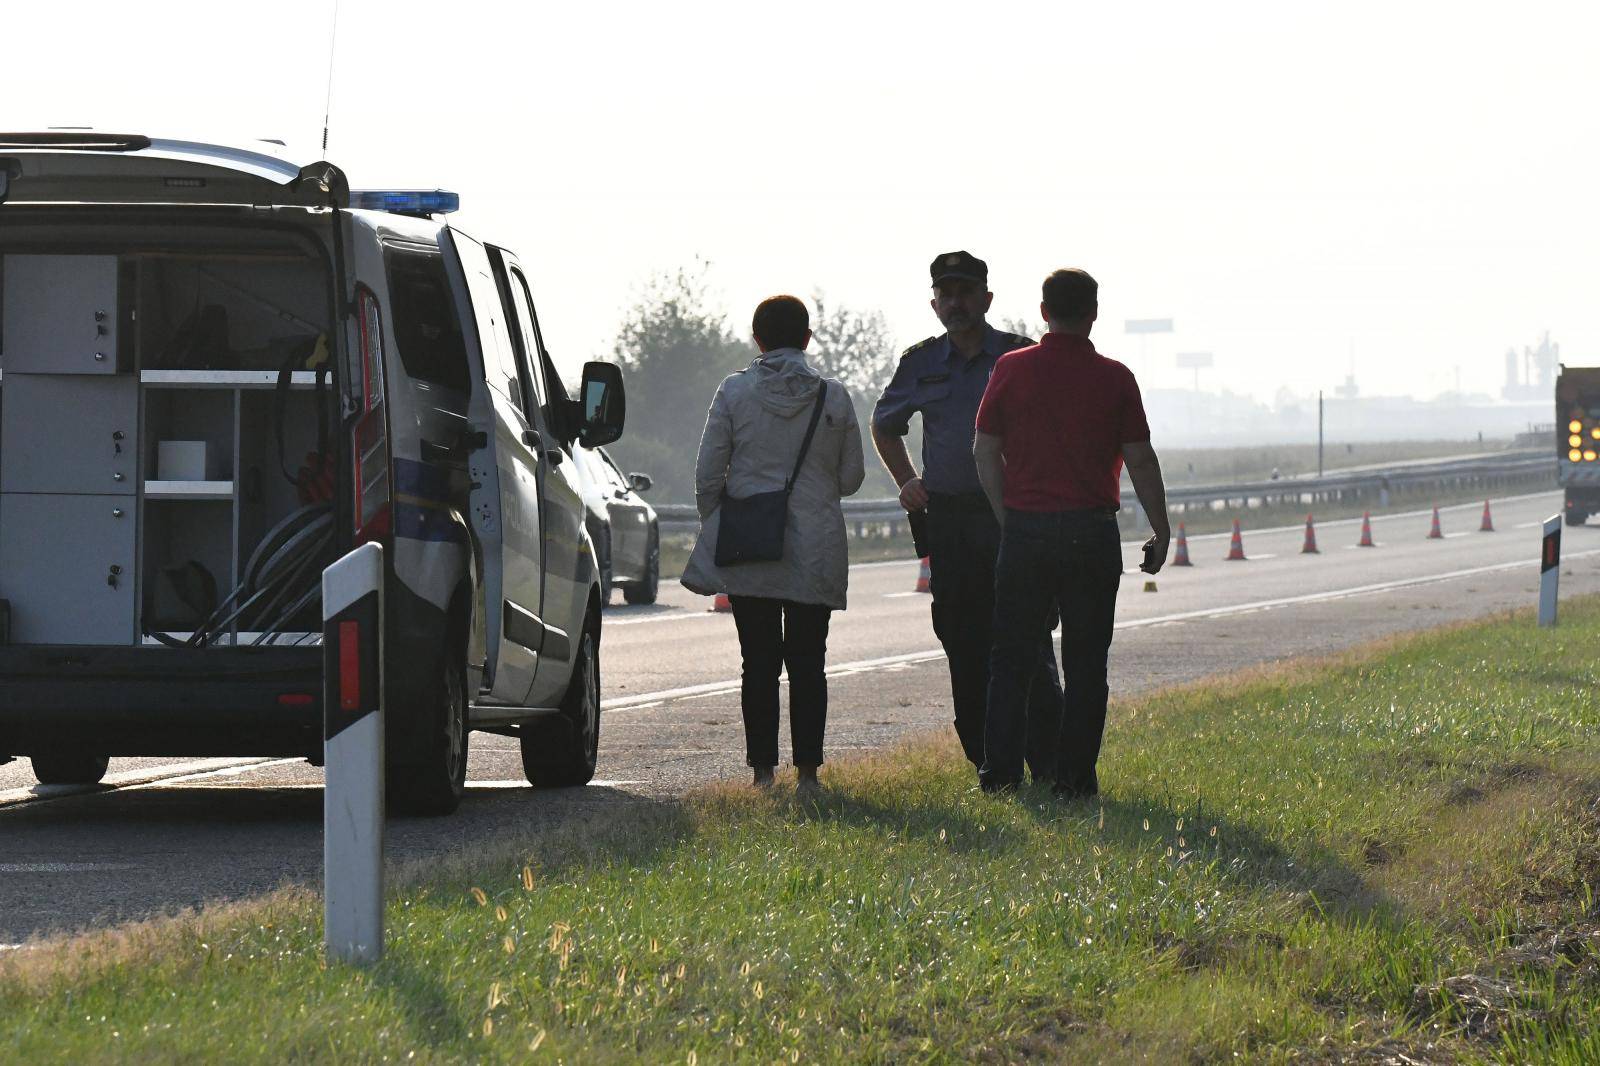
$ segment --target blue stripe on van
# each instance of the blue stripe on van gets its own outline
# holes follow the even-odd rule
[[[450,471],[420,461],[396,457],[394,461],[395,488],[397,494],[446,505],[450,502]]]
[[[397,501],[394,510],[394,536],[403,538],[428,542],[444,542],[466,544],[468,540],[467,530],[453,516],[449,510]]]

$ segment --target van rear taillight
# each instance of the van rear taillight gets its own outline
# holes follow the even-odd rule
[[[390,464],[384,398],[383,342],[380,309],[376,297],[364,287],[358,289],[357,304],[359,332],[362,410],[351,432],[354,492],[355,540],[357,544],[373,541],[385,541],[392,530]]]

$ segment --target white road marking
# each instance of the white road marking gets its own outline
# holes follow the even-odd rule
[[[0,874],[13,873],[74,873],[134,869],[134,864],[118,863],[73,862],[38,862],[36,863],[0,863]]]
[[[1293,605],[1330,601],[1431,584],[1477,575],[1537,566],[1537,558],[1457,570],[1390,581],[1227,606],[1206,608],[1160,616],[1115,622],[1115,630],[1145,628],[1196,619],[1215,619]],[[739,680],[728,680],[611,699],[602,703],[602,709],[608,712],[640,709],[658,703],[689,698],[701,698],[739,692]],[[934,661],[945,657],[942,648],[835,665],[825,671],[829,677],[879,670],[898,665]],[[1600,555],[1600,548],[1566,556],[1564,561]]]
[[[1532,521],[1528,522],[1520,523],[1511,528],[1520,529],[1537,528],[1543,525],[1543,521]]]
[[[206,771],[167,777],[126,786],[119,791],[139,790],[220,777],[236,776],[262,769],[283,765],[301,763],[305,761],[302,757],[283,758],[257,761],[246,765],[228,766]]]
[[[513,790],[530,789],[534,786],[524,779],[488,780],[468,780],[466,784],[467,791],[482,790]],[[614,787],[644,785],[648,782],[633,780],[610,780],[594,779],[589,782],[589,787]]]
[[[602,623],[603,629],[622,626],[629,626],[670,621],[699,620],[722,618],[732,619],[732,612],[715,612],[707,609],[693,608],[682,608],[639,618],[604,619]]]
[[[739,690],[741,682],[734,680],[713,682],[632,696],[618,697],[602,702],[603,711],[637,710],[668,701],[711,696]],[[826,673],[828,677],[889,667],[900,664],[919,663],[944,658],[944,653],[941,649],[916,652],[868,660],[839,664],[827,668]]]
[[[906,598],[920,596],[928,596],[929,593],[914,591],[899,592],[883,594],[882,598]]]
[[[0,791],[0,808],[19,803],[58,799],[113,790],[117,788],[151,783],[197,772],[238,767],[252,767],[267,761],[259,758],[212,758],[141,768],[107,775],[100,784],[87,786],[47,786],[43,785]]]

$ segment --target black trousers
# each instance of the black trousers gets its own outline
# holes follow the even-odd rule
[[[986,735],[986,762],[981,773],[985,782],[999,785],[1021,781],[1027,734],[1026,705],[1036,657],[1036,633],[1049,623],[1050,611],[1059,606],[1062,633],[1062,659],[1065,705],[1060,734],[1057,788],[1079,795],[1094,795],[1098,790],[1096,767],[1106,719],[1108,654],[1114,630],[1114,608],[1122,570],[1120,538],[1114,515],[1085,512],[1039,513],[1008,511],[997,568],[995,633]]]
[[[747,764],[756,768],[778,765],[779,693],[780,669],[788,669],[792,750],[796,766],[818,766],[822,764],[827,707],[825,668],[826,643],[832,608],[761,597],[730,596],[742,657],[741,699],[747,746]]]
[[[985,728],[996,605],[996,562],[1000,548],[1000,527],[985,496],[934,494],[929,502],[927,528],[933,627],[945,651],[949,665],[955,728],[968,761],[981,769],[985,756]],[[1048,619],[1033,636],[1026,703],[1027,725],[1027,763],[1035,781],[1054,780],[1062,704],[1062,696]]]

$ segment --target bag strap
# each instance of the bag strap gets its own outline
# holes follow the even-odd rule
[[[785,487],[785,494],[791,493],[807,454],[822,414],[826,397],[827,383],[823,380],[819,389],[810,420],[793,472]]]

